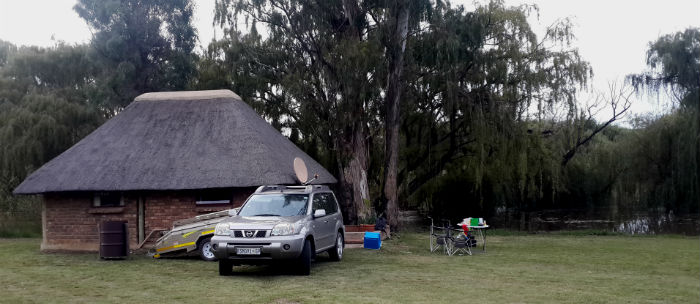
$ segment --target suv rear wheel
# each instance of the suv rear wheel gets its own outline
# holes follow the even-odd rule
[[[335,246],[328,250],[331,260],[336,261],[340,261],[342,258],[344,247],[344,240],[342,232],[338,232],[336,238]]]

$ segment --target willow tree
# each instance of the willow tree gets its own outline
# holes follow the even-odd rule
[[[700,28],[690,28],[683,31],[662,36],[658,40],[649,43],[646,62],[649,69],[643,73],[628,76],[628,80],[639,90],[646,90],[650,93],[657,94],[664,88],[669,90],[674,102],[691,109],[700,107]]]
[[[528,202],[539,201],[547,192],[545,176],[556,177],[558,166],[553,167],[542,137],[542,122],[546,121],[548,110],[556,107],[571,108],[576,102],[576,92],[585,85],[592,72],[590,67],[570,44],[573,39],[572,24],[565,19],[550,26],[543,37],[537,37],[527,21],[528,17],[536,8],[531,6],[508,7],[497,0],[467,12],[463,7],[452,8],[448,6],[434,12],[426,30],[410,41],[407,76],[407,101],[405,113],[409,113],[402,122],[406,146],[400,176],[405,196],[410,197],[422,192],[430,193],[414,197],[413,201],[428,201],[431,195],[441,191],[437,181],[462,180],[461,193],[453,193],[453,207],[470,202],[479,205],[486,201],[493,205],[507,200],[521,208],[529,208]],[[503,196],[496,202],[484,192]]]
[[[86,91],[93,87],[92,69],[86,54],[87,47],[83,45],[73,46],[60,43],[52,47],[19,47],[7,57],[7,63],[0,66],[0,143],[0,169],[3,175],[13,176],[15,180],[21,180],[27,174],[66,149],[86,135],[103,121],[99,114],[86,101]]]
[[[675,123],[682,122],[684,116],[694,116],[693,123],[684,128],[682,126],[676,136],[682,136],[691,130],[692,135],[680,140],[686,147],[694,147],[694,149],[679,149],[674,155],[674,159],[686,159],[682,162],[671,164],[674,174],[681,173],[681,179],[676,179],[680,183],[687,183],[687,181],[695,181],[693,187],[682,187],[684,192],[695,199],[694,203],[697,208],[697,195],[690,194],[700,192],[700,28],[689,28],[683,31],[662,36],[657,40],[649,43],[646,59],[648,70],[642,73],[628,76],[627,80],[640,92],[647,92],[652,94],[669,93],[672,101],[678,108],[674,118],[665,118],[669,121]],[[694,161],[683,156],[688,153],[694,156]],[[692,174],[687,173],[690,168]],[[663,121],[656,124],[663,124]]]
[[[31,220],[37,219],[41,209],[36,199],[12,197],[11,192],[27,175],[74,144],[104,121],[103,115],[86,102],[86,92],[94,86],[93,70],[88,58],[85,45],[70,45],[59,43],[51,47],[16,47],[9,43],[0,41],[0,212],[20,212],[34,216]]]

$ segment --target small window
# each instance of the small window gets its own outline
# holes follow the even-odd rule
[[[93,201],[93,207],[115,207],[124,206],[124,201],[123,201],[121,193],[117,192],[98,192],[100,193],[95,193]]]
[[[233,196],[233,191],[228,188],[224,189],[209,189],[198,191],[196,203],[198,205],[227,204],[230,204]]]

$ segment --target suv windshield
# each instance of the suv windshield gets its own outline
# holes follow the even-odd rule
[[[308,205],[308,194],[263,194],[261,195],[255,195],[251,196],[245,205],[241,209],[238,215],[243,216],[289,216],[304,215],[307,213]]]

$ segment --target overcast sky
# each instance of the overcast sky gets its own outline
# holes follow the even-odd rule
[[[610,81],[623,78],[627,74],[641,72],[645,67],[645,53],[649,42],[665,34],[683,30],[689,27],[700,27],[700,0],[635,1],[631,0],[580,0],[576,1],[558,0],[542,0],[538,1],[518,0],[506,0],[507,4],[535,3],[540,7],[539,19],[533,15],[530,21],[540,34],[544,28],[558,19],[566,17],[571,18],[576,26],[574,32],[577,38],[574,44],[579,50],[583,58],[591,63],[595,74],[591,87],[604,89]],[[0,0],[0,38],[19,45],[32,45],[49,46],[54,44],[54,40],[61,40],[71,43],[89,42],[91,34],[85,23],[72,9],[76,0]],[[221,36],[221,30],[216,30],[212,25],[214,0],[193,0],[196,4],[195,23],[199,33],[200,44],[205,45],[213,38]],[[635,102],[633,109],[635,113],[657,112],[664,110],[651,98],[643,98]],[[470,5],[473,1],[466,0],[452,2]],[[487,1],[476,1],[482,3]]]

